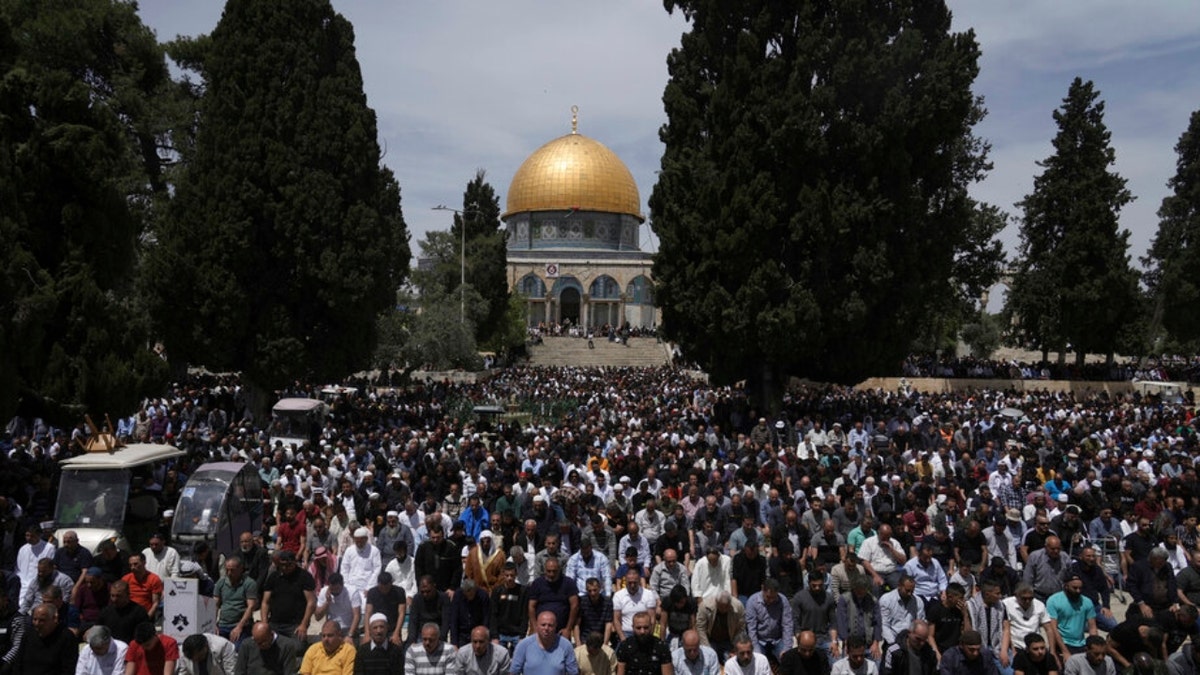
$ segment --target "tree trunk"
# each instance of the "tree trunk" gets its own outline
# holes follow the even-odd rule
[[[781,372],[765,363],[747,379],[747,393],[750,398],[752,405],[769,418],[778,414],[782,406],[782,396],[784,385]]]
[[[188,363],[181,359],[175,358],[171,358],[168,352],[167,362],[169,377],[172,382],[182,382],[186,380],[188,376]]]
[[[274,403],[274,394],[258,383],[250,379],[244,372],[241,379],[243,384],[242,395],[246,407],[252,414],[257,426],[264,429],[269,427],[271,419],[271,409]]]

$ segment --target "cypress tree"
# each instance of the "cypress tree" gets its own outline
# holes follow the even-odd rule
[[[1121,339],[1124,326],[1139,305],[1137,276],[1130,265],[1128,250],[1129,231],[1119,229],[1119,210],[1133,199],[1123,178],[1109,169],[1116,159],[1104,121],[1104,105],[1092,83],[1075,78],[1054,117],[1058,130],[1053,141],[1054,154],[1038,164],[1044,171],[1035,178],[1033,191],[1019,204],[1023,211],[1019,257],[1006,311],[1019,318],[1024,338],[1045,352],[1073,348],[1079,366],[1087,353],[1113,354]]]
[[[1164,198],[1158,212],[1160,223],[1145,262],[1148,268],[1147,284],[1160,309],[1161,325],[1178,342],[1189,342],[1200,338],[1200,312],[1195,311],[1200,304],[1200,110],[1191,115],[1189,124],[1176,145],[1177,160],[1176,173],[1167,183],[1172,193]]]
[[[692,27],[668,59],[670,79],[663,96],[668,119],[660,134],[666,148],[650,203],[654,230],[662,242],[653,267],[665,333],[721,383],[747,378],[754,398],[772,405],[788,374],[845,381],[897,369],[932,308],[962,304],[995,278],[999,256],[991,226],[966,226],[978,221],[966,189],[986,171],[986,145],[971,133],[985,111],[970,89],[978,71],[979,50],[972,32],[951,33],[950,14],[943,2],[810,2],[666,0],[667,11],[681,11]]]
[[[409,265],[408,237],[400,206],[400,190],[391,172],[381,165],[375,114],[367,105],[351,25],[325,0],[262,1],[229,0],[216,28],[197,55],[204,80],[194,147],[180,176],[171,214],[151,258],[153,287],[159,291],[153,309],[173,359],[220,369],[239,369],[255,387],[277,387],[293,379],[326,380],[339,378],[369,364],[376,337],[376,317],[392,304]]]
[[[151,351],[149,328],[135,293],[140,239],[152,226],[166,192],[162,148],[168,144],[167,124],[171,85],[163,53],[151,31],[139,20],[134,3],[105,0],[0,0],[0,241],[0,380],[0,417],[39,416],[57,424],[74,424],[82,412],[118,414],[133,408],[140,397],[156,389],[167,375],[160,359]]]

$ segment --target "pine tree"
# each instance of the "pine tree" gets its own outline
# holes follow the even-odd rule
[[[499,200],[493,187],[486,180],[486,172],[480,168],[465,188],[461,206],[453,216],[453,222],[448,233],[430,233],[421,245],[423,264],[431,268],[431,273],[422,273],[417,285],[421,289],[423,306],[428,306],[429,298],[444,295],[458,303],[461,296],[460,286],[464,262],[460,257],[463,249],[463,227],[465,223],[465,276],[468,296],[474,291],[484,300],[483,304],[468,308],[467,317],[473,327],[475,342],[482,347],[498,351],[508,347],[503,337],[509,333],[504,325],[509,303],[507,276],[507,232],[501,225]]]
[[[1200,338],[1200,312],[1195,311],[1200,304],[1200,110],[1191,115],[1188,128],[1181,136],[1176,146],[1177,160],[1176,174],[1167,182],[1173,193],[1164,198],[1158,211],[1159,227],[1144,263],[1148,269],[1146,279],[1151,295],[1158,303],[1161,326],[1178,342],[1190,342]]]
[[[467,224],[467,280],[487,302],[487,310],[476,325],[477,343],[495,351],[503,348],[504,323],[509,307],[509,295],[507,276],[507,231],[501,223],[499,199],[493,187],[486,180],[486,173],[480,169],[463,194],[463,216],[456,219],[455,227]]]
[[[1053,116],[1059,129],[1053,141],[1054,154],[1038,164],[1044,171],[1035,178],[1033,191],[1018,205],[1023,209],[1020,254],[1006,311],[1019,318],[1025,338],[1045,352],[1052,350],[1064,351],[1068,345],[1075,350],[1078,365],[1087,353],[1113,354],[1122,336],[1122,328],[1139,306],[1136,272],[1131,268],[1128,252],[1128,231],[1119,229],[1119,210],[1132,200],[1124,179],[1109,169],[1116,159],[1110,143],[1110,134],[1103,121],[1104,105],[1092,83],[1076,78],[1069,87],[1068,95]]]
[[[853,382],[865,374],[895,371],[932,307],[959,306],[997,275],[998,251],[987,227],[965,227],[975,216],[966,188],[986,171],[986,146],[970,130],[985,112],[970,89],[978,71],[978,47],[972,33],[950,33],[950,14],[943,2],[842,3],[691,0],[667,0],[668,11],[680,10],[692,26],[668,60],[670,79],[663,96],[668,119],[660,134],[666,149],[650,205],[661,246],[655,258],[656,298],[663,311],[663,331],[722,383],[748,378],[754,397],[771,405],[787,374]]]
[[[275,387],[295,378],[314,380],[339,378],[369,363],[375,340],[377,315],[393,304],[409,262],[408,236],[401,212],[399,188],[391,172],[381,165],[375,115],[366,103],[351,25],[325,0],[278,2],[229,0],[214,32],[191,57],[199,62],[203,82],[195,144],[182,171],[171,213],[150,261],[152,286],[159,292],[152,310],[174,360],[240,371],[255,387]]]
[[[500,218],[501,209],[494,188],[486,180],[486,173],[481,168],[468,184],[463,195],[461,214],[456,214],[452,232],[458,241],[462,225],[466,223],[467,283],[478,291],[487,302],[486,313],[477,319],[475,333],[477,344],[498,348],[494,343],[508,309],[507,256],[507,231],[503,228]]]

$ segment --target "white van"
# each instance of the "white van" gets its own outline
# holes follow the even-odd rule
[[[318,436],[328,414],[329,406],[324,401],[308,398],[283,398],[273,406],[269,438],[270,447],[274,448],[277,441],[281,441],[285,449],[294,444],[298,448],[306,443],[315,441]]]
[[[57,503],[55,509],[55,525],[58,530],[74,530],[78,535],[80,544],[93,552],[104,540],[114,540],[119,550],[130,550],[130,544],[126,539],[125,525],[128,515],[142,521],[159,517],[157,501],[151,494],[130,500],[131,485],[138,468],[150,469],[155,463],[182,456],[184,451],[169,445],[140,443],[121,447],[110,452],[91,452],[60,462],[61,473]]]

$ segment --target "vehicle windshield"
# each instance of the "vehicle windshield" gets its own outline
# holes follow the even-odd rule
[[[173,532],[177,534],[207,534],[216,531],[220,516],[220,510],[228,488],[226,477],[215,473],[201,472],[191,478],[181,494],[173,521]]]
[[[272,437],[293,438],[307,438],[312,428],[312,413],[305,411],[274,411],[270,433]]]
[[[62,529],[79,528],[120,529],[123,524],[131,478],[129,469],[88,470],[68,469],[62,473],[55,515],[56,526]]]

